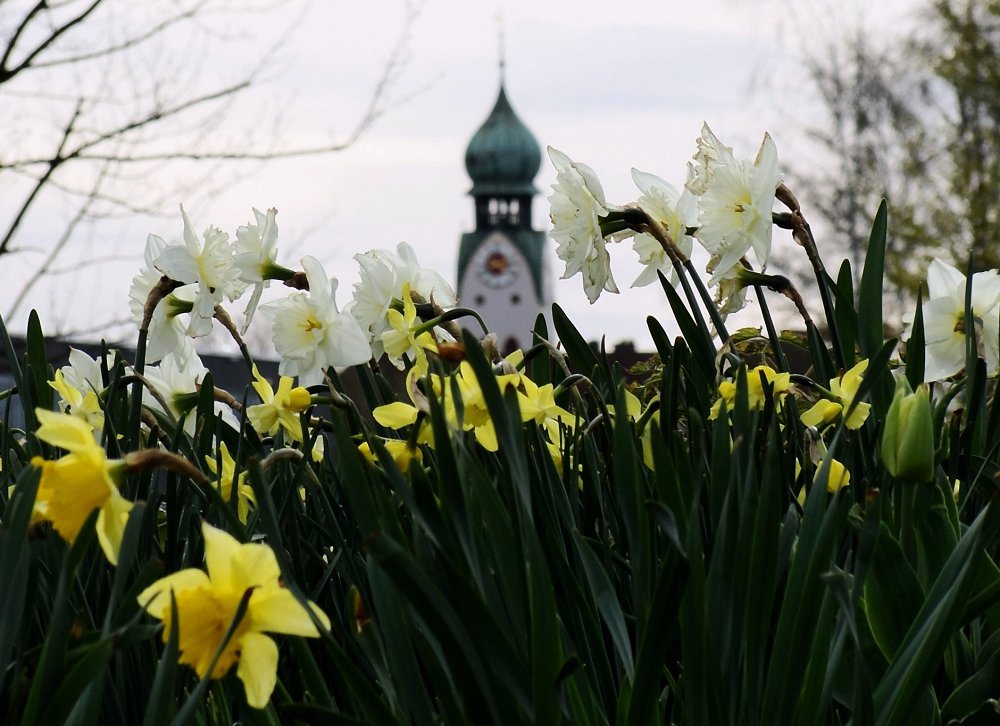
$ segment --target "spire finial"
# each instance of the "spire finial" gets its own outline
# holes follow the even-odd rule
[[[498,39],[498,59],[500,82],[503,87],[505,80],[505,67],[506,63],[505,56],[505,39],[503,19],[503,14],[501,9],[496,16]]]

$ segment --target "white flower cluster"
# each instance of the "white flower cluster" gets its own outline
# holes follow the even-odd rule
[[[697,142],[697,151],[688,167],[688,178],[681,191],[658,176],[633,169],[632,177],[641,194],[635,205],[662,228],[683,260],[690,255],[696,238],[710,255],[708,271],[724,314],[742,306],[742,289],[735,283],[737,267],[751,249],[761,271],[766,266],[771,244],[772,214],[775,192],[782,179],[777,167],[777,149],[767,133],[753,162],[735,158],[731,148],[720,143],[706,123]],[[611,273],[607,242],[633,237],[633,247],[645,268],[631,286],[645,286],[656,280],[659,271],[676,283],[676,274],[663,244],[652,235],[630,229],[606,231],[601,223],[627,208],[608,205],[599,180],[591,168],[550,147],[547,151],[558,174],[550,198],[553,239],[557,242],[557,256],[566,263],[563,279],[582,273],[585,293],[593,304],[603,291],[618,292]]]
[[[442,309],[456,305],[455,293],[439,274],[421,267],[411,246],[401,242],[395,250],[376,249],[356,256],[362,278],[354,287],[354,298],[343,311],[336,302],[337,280],[328,276],[319,261],[310,256],[301,259],[302,276],[278,264],[276,210],[254,211],[254,223],[239,227],[233,240],[218,227],[208,227],[200,238],[182,206],[182,243],[172,245],[155,235],[148,235],[142,268],[133,280],[130,292],[131,313],[136,324],[141,326],[152,291],[162,282],[167,283],[147,325],[146,362],[162,361],[158,368],[147,368],[147,375],[167,402],[195,391],[205,371],[191,340],[208,334],[223,300],[235,301],[251,288],[241,332],[246,332],[258,307],[264,288],[274,279],[287,280],[298,277],[295,287],[304,288],[259,308],[270,320],[272,341],[280,357],[279,374],[297,377],[302,387],[322,383],[326,369],[360,364],[383,355],[390,307],[401,302],[404,289]],[[183,418],[188,412],[176,409],[172,413]],[[163,407],[151,400],[153,407]]]

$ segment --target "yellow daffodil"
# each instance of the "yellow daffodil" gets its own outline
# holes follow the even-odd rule
[[[477,442],[489,451],[494,452],[498,450],[498,442],[495,427],[487,407],[480,383],[470,363],[463,361],[460,365],[458,373],[455,375],[464,408],[463,426],[464,430],[473,430]],[[502,393],[510,385],[517,386],[522,379],[519,373],[496,375],[496,381]],[[457,411],[453,405],[446,408],[446,414],[457,415]]]
[[[534,421],[545,429],[550,438],[554,442],[559,442],[562,424],[572,429],[577,418],[571,413],[556,404],[553,384],[550,383],[540,387],[525,376],[521,376],[518,397],[519,406],[523,421]]]
[[[416,405],[417,401],[422,395],[417,388],[417,382],[428,374],[429,367],[425,356],[420,356],[412,369],[407,374],[406,389],[411,399],[412,403],[397,401],[377,407],[373,411],[373,416],[380,425],[396,430],[412,425],[417,422],[421,409]],[[433,445],[433,434],[427,418],[423,418],[416,442]],[[438,394],[444,385],[440,376],[431,376],[431,386]]]
[[[245,483],[247,471],[242,471],[236,478],[236,463],[224,442],[220,442],[219,447],[221,466],[221,473],[220,473],[216,458],[210,455],[205,455],[205,460],[212,473],[218,477],[214,484],[225,502],[230,502],[234,489],[234,478],[237,479],[235,488],[237,497],[237,508],[239,520],[246,525],[250,503],[256,505],[255,496],[251,487]]]
[[[299,414],[308,409],[311,404],[310,393],[303,387],[292,387],[293,378],[281,375],[276,393],[254,364],[253,371],[254,380],[252,384],[263,403],[247,407],[247,416],[255,431],[262,435],[275,435],[280,427],[285,430],[293,441],[303,443],[303,434]]]
[[[868,365],[868,360],[863,360],[848,371],[830,381],[830,392],[836,400],[822,399],[801,415],[801,421],[808,426],[823,428],[837,420],[846,410],[851,410],[844,423],[848,429],[857,429],[861,427],[869,415],[871,406],[865,402],[853,403]]]
[[[829,471],[826,486],[828,492],[832,494],[837,492],[843,488],[850,485],[850,473],[842,463],[835,459],[831,459]],[[803,486],[797,498],[801,506],[804,505],[806,499],[808,487]],[[822,466],[818,464],[813,479],[814,482],[818,479],[822,470]],[[796,461],[796,474],[798,474],[801,468],[800,464]]]
[[[381,341],[388,359],[399,369],[404,369],[403,356],[409,354],[416,357],[422,356],[424,350],[436,351],[437,347],[432,335],[428,331],[418,332],[424,322],[417,318],[416,307],[412,299],[410,282],[403,284],[402,293],[403,313],[391,308],[387,310],[388,329],[381,334]]]
[[[265,632],[314,637],[319,633],[309,613],[287,588],[280,585],[281,573],[273,552],[266,544],[242,544],[228,534],[207,524],[202,524],[207,572],[197,568],[185,569],[160,579],[141,593],[137,600],[150,614],[164,622],[163,639],[167,643],[173,626],[178,628],[179,662],[192,667],[200,677],[222,678],[237,663],[237,676],[244,684],[248,705],[258,709],[266,707],[276,683],[278,647]],[[210,674],[209,667],[239,609],[241,600],[250,592],[245,613]],[[311,611],[327,630],[330,626],[329,619],[315,604],[310,603]],[[177,622],[172,622],[171,591],[176,602]]]
[[[78,417],[36,408],[36,416],[41,424],[36,433],[37,438],[70,452],[54,462],[35,456],[31,463],[42,470],[35,505],[36,514],[49,521],[62,538],[72,544],[87,519],[95,509],[99,510],[96,528],[100,545],[111,565],[116,565],[124,529],[132,504],[120,495],[116,482],[125,472],[125,462],[118,460],[108,460],[103,448],[96,443],[90,425]]]
[[[411,447],[407,441],[388,439],[382,442],[387,451],[392,457],[397,467],[403,472],[408,472],[411,461],[416,460],[419,464],[422,460],[422,451],[417,447]],[[378,464],[378,459],[367,441],[357,447],[363,457],[371,464]]]
[[[104,414],[97,395],[93,390],[89,390],[85,393],[71,385],[65,378],[62,370],[56,370],[54,380],[49,381],[49,386],[60,394],[60,405],[68,409],[68,413],[79,418],[89,424],[99,435],[104,426]]]
[[[760,365],[748,371],[746,375],[748,394],[748,406],[751,411],[762,411],[769,397],[768,388],[775,401],[776,406],[779,410],[784,397],[791,388],[790,374],[786,372],[780,373],[765,365]],[[722,403],[724,400],[727,410],[731,411],[735,405],[737,390],[736,383],[725,379],[718,385],[719,397],[713,406],[710,413],[710,419],[715,420],[721,411]]]

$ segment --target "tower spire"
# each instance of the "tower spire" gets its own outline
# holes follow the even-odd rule
[[[500,81],[500,85],[503,86],[505,82],[505,68],[506,64],[505,53],[505,38],[503,18],[502,10],[496,14],[498,41],[498,61]]]

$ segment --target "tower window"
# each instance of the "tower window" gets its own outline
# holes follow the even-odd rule
[[[477,306],[482,306],[485,302],[485,297],[480,294],[475,296],[474,301]]]
[[[511,305],[516,305],[520,304],[521,300],[521,296],[516,293],[510,295],[510,301]]]

